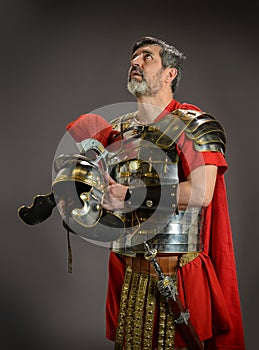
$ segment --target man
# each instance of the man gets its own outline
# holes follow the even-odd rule
[[[225,157],[225,133],[220,123],[194,105],[179,102],[174,99],[174,94],[179,83],[185,57],[176,48],[157,38],[145,37],[134,43],[128,77],[128,91],[137,97],[138,111],[121,116],[109,123],[96,114],[83,115],[68,125],[67,129],[82,149],[82,155],[62,156],[55,161],[57,176],[53,183],[53,193],[36,197],[31,207],[22,206],[18,212],[20,218],[29,225],[40,223],[50,215],[57,202],[65,217],[78,222],[82,232],[92,239],[91,230],[99,220],[106,225],[98,228],[102,240],[110,241],[109,274],[106,308],[107,313],[106,332],[107,338],[115,342],[115,349],[173,349],[180,350],[204,348],[210,350],[245,349],[231,230],[225,189],[224,174],[227,169]],[[58,186],[65,180],[77,182],[76,186],[72,183],[72,188],[84,193],[85,207],[72,213],[73,206],[70,189],[66,200],[64,194],[71,186]],[[101,172],[85,153],[89,144],[99,155]],[[82,214],[83,222],[77,218]],[[108,164],[101,164],[106,159]]]
[[[103,205],[106,210],[121,213],[126,223],[130,219],[135,230],[134,237],[141,237],[140,231],[148,233],[149,228],[159,222],[158,227],[150,237],[149,244],[157,249],[157,260],[160,264],[165,275],[171,276],[176,284],[181,302],[190,313],[190,319],[205,349],[245,349],[244,340],[231,231],[223,176],[228,166],[224,157],[225,141],[224,131],[218,122],[195,106],[187,103],[180,103],[174,99],[174,93],[180,81],[182,68],[185,57],[177,49],[161,40],[151,37],[144,37],[135,43],[133,47],[128,78],[128,90],[136,97],[138,105],[137,112],[115,119],[110,125],[103,124],[103,132],[97,132],[95,138],[107,146],[115,140],[123,140],[125,146],[133,144],[133,148],[128,148],[119,154],[119,161],[109,160],[113,169],[109,178],[109,185],[103,199]],[[115,342],[115,349],[192,349],[187,343],[184,334],[180,332],[170,308],[157,289],[157,275],[150,261],[146,260],[143,248],[144,242],[133,240],[130,245],[114,244],[109,258],[109,275],[107,299],[107,338]],[[166,206],[170,203],[169,208],[170,224],[181,218],[192,208],[201,208],[198,215],[203,220],[201,237],[199,237],[195,248],[177,249],[173,243],[166,246],[164,240],[172,237],[168,224],[160,220],[159,213],[152,222],[152,215],[163,205],[163,201],[157,202],[153,192],[148,192],[145,202],[146,208],[138,208],[137,186],[131,186],[131,179],[144,181],[148,189],[160,188],[160,196],[164,188],[174,200],[170,202],[165,194]],[[85,115],[68,125],[68,129],[78,142],[86,138],[85,129],[89,116]],[[155,135],[155,146],[142,160],[137,158],[144,148],[149,151],[150,134]],[[169,125],[181,120],[179,134],[175,135]],[[153,162],[151,152],[162,149],[161,160]],[[161,163],[164,169],[177,169],[177,175],[173,177],[168,170],[161,170]],[[157,146],[161,137],[169,146]],[[156,126],[162,127],[161,133],[155,134]],[[141,220],[152,225],[142,228]],[[143,167],[147,167],[150,175],[144,175]],[[131,151],[134,147],[139,151],[132,156]],[[138,143],[136,135],[143,140]],[[168,142],[165,133],[173,143]],[[131,205],[135,200],[135,210]],[[153,209],[151,216],[147,210]],[[146,200],[150,193],[151,199]]]

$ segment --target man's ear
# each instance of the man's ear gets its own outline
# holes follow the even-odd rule
[[[176,77],[178,72],[176,68],[170,68],[167,73],[166,78],[166,82],[167,82],[171,83],[175,78]]]

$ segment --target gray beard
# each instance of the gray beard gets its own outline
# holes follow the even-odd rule
[[[152,91],[151,90],[148,86],[146,81],[144,80],[143,80],[140,82],[135,79],[132,79],[132,80],[128,82],[127,87],[129,92],[134,95],[137,96],[150,96],[152,95]]]
[[[127,88],[129,92],[135,96],[139,97],[140,96],[153,96],[161,89],[162,85],[162,83],[160,79],[161,75],[162,69],[157,73],[157,75],[153,77],[152,82],[153,83],[148,84],[144,77],[143,77],[141,82],[134,78],[129,81],[128,80]]]

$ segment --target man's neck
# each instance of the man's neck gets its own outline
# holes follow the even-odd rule
[[[153,122],[157,117],[167,106],[172,100],[174,96],[170,93],[171,94],[161,96],[155,95],[157,96],[141,96],[137,98],[138,108],[138,118],[139,122],[145,123],[148,124]]]

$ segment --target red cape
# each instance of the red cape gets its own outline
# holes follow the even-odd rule
[[[182,286],[182,280],[184,280],[186,298],[191,314],[191,320],[201,339],[209,339],[206,343],[206,349],[211,350],[245,350],[244,338],[235,262],[231,228],[229,216],[224,177],[227,166],[226,160],[222,154],[217,152],[202,152],[203,159],[205,164],[213,164],[218,167],[218,171],[213,200],[207,208],[206,213],[204,232],[204,252],[197,258],[180,269],[178,275],[179,297],[184,301]],[[121,288],[124,280],[125,264],[120,256],[111,251],[109,261],[109,275],[106,308],[106,335],[108,339],[115,340],[120,301]],[[97,139],[106,146],[112,142],[112,136],[113,132],[110,124],[97,115],[86,114],[81,116],[75,121],[69,124],[67,128],[78,143],[86,138],[93,137]],[[179,149],[185,154],[192,154],[186,163],[182,157],[184,177],[195,167],[195,153],[191,141],[183,137],[179,141],[180,145]],[[163,118],[166,114],[179,108],[186,109],[201,110],[197,107],[186,103],[182,104],[173,99],[156,120]],[[176,331],[175,345],[184,346],[185,342]]]

